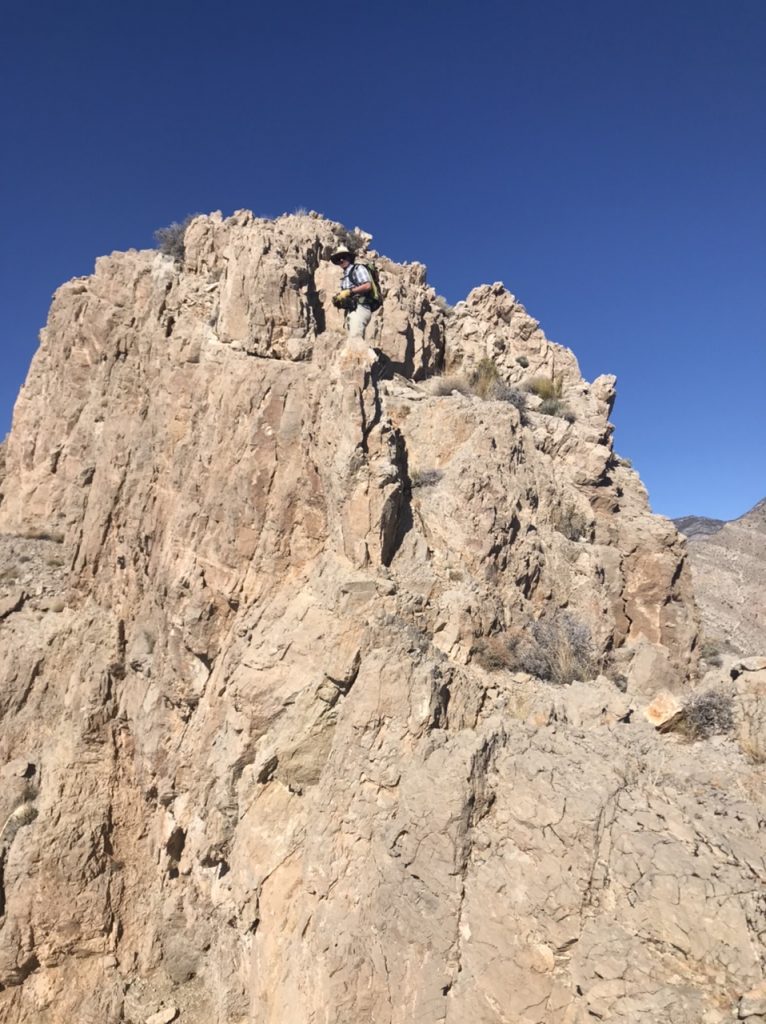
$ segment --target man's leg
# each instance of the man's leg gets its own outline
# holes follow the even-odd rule
[[[371,318],[372,314],[370,309],[363,305],[359,305],[349,313],[347,322],[349,338],[357,337],[364,338],[365,332]]]

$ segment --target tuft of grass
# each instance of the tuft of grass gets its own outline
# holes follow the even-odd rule
[[[734,726],[733,703],[732,696],[721,689],[712,689],[694,696],[684,707],[682,730],[690,739],[705,739],[717,734],[725,734],[731,732]]]
[[[544,400],[560,400],[563,393],[563,377],[560,375],[550,377],[540,376],[535,377],[528,381],[525,386],[527,391],[539,397]]]
[[[181,222],[174,222],[167,226],[154,231],[154,236],[157,247],[163,254],[171,256],[177,262],[182,262],[185,254],[185,233],[190,223],[198,214],[190,214]]]
[[[497,367],[491,359],[485,357],[481,360],[471,376],[469,383],[474,394],[485,400],[505,401],[513,405],[521,411],[526,407],[526,399],[523,393],[507,384],[501,379]]]
[[[495,365],[490,358],[483,358],[470,376],[452,374],[430,378],[430,391],[435,396],[447,396],[456,391],[465,396],[475,395],[485,400],[503,401],[513,405],[522,413],[526,406],[526,397],[524,393],[502,381]]]
[[[492,360],[486,357],[481,360],[472,374],[470,382],[475,393],[480,397],[485,398],[489,397],[489,393],[494,386],[500,382],[499,373],[496,366]]]

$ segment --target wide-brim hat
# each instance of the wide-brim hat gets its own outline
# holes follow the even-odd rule
[[[337,264],[341,258],[347,258],[353,260],[354,256],[353,252],[345,245],[341,245],[331,254],[330,258],[331,262]]]

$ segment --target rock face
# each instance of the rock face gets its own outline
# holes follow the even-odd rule
[[[758,655],[766,651],[766,498],[756,504],[749,512],[735,520],[723,523],[719,529],[708,535],[690,533],[689,552],[695,596],[701,612],[704,633],[710,640],[740,656]]]
[[[707,742],[706,752],[657,731],[639,710],[660,691],[682,696],[695,680],[698,626],[683,543],[670,522],[650,515],[641,481],[611,450],[612,377],[583,382],[572,352],[553,344],[502,285],[478,288],[453,311],[443,311],[421,268],[377,260],[387,295],[366,345],[349,345],[329,299],[339,275],[325,260],[344,230],[314,215],[263,221],[244,214],[196,218],[187,231],[183,264],[153,252],[116,253],[58,291],[7,442],[0,514],[0,687],[3,826],[0,847],[0,1013],[10,1023],[179,1021],[183,1024],[403,1024],[407,1022],[723,1022],[763,981],[762,767],[727,738]],[[550,379],[574,421],[544,413],[538,396],[521,403],[515,390],[536,375]],[[494,366],[484,399],[465,382]]]

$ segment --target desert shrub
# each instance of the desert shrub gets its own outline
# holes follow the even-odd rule
[[[501,380],[498,369],[492,360],[485,357],[480,362],[472,374],[469,382],[474,393],[485,400],[505,401],[513,405],[520,410],[524,410],[526,403],[526,397],[521,391],[507,384]]]
[[[491,389],[487,397],[492,400],[503,401],[513,405],[521,412],[526,408],[526,397],[524,393],[513,387],[502,382],[497,382]]]
[[[523,368],[527,368],[529,365],[529,359],[525,356],[521,355],[516,357],[515,362]]]
[[[428,470],[417,470],[413,472],[410,479],[412,488],[430,487],[436,485],[443,477],[443,471],[438,469],[432,469]]]
[[[555,416],[565,419],[568,423],[572,423],[577,419],[575,415],[565,402],[559,398],[545,398],[539,407],[538,411],[546,415]]]
[[[593,675],[596,667],[592,647],[592,639],[588,627],[566,611],[558,611],[533,623],[528,631],[515,637],[510,644],[515,669],[526,672],[557,685],[568,685],[576,679],[587,679]]]
[[[553,516],[553,525],[555,529],[569,540],[578,541],[588,532],[588,522],[586,517],[571,503],[557,509]]]
[[[448,314],[453,311],[453,306],[449,304],[448,300],[443,296],[437,293],[432,301],[432,305],[443,313]]]
[[[515,661],[513,651],[506,638],[498,636],[480,638],[473,646],[471,652],[471,658],[487,671],[515,670]]]
[[[704,739],[716,734],[724,734],[730,732],[734,725],[732,696],[721,689],[712,689],[694,696],[684,707],[683,730],[691,739]]]
[[[432,378],[431,377],[430,387],[431,393],[437,396],[449,396],[455,391],[467,396],[472,394],[472,389],[467,379],[461,375],[446,375]]]
[[[544,400],[561,399],[563,392],[563,377],[559,375],[550,377],[541,376],[535,377],[528,381],[526,385],[526,390]]]
[[[492,360],[486,357],[478,363],[476,368],[472,373],[470,382],[475,393],[483,398],[488,397],[488,392],[500,381],[498,369]]]
[[[704,638],[700,645],[700,655],[708,665],[719,668],[722,664],[722,660],[720,648],[720,644],[715,640],[711,638]]]
[[[457,374],[430,377],[429,388],[432,394],[438,396],[447,396],[456,391],[465,396],[475,395],[485,400],[505,401],[515,406],[522,413],[526,406],[526,397],[524,393],[502,381],[495,365],[490,359],[484,357],[469,376]]]
[[[348,247],[353,254],[363,256],[368,240],[358,229],[350,230],[342,226],[337,226],[333,231],[336,241],[333,249],[340,245],[344,245]]]
[[[175,222],[154,232],[154,237],[158,248],[163,254],[171,256],[176,262],[180,262],[184,259],[185,249],[184,241],[186,230],[191,222],[197,214],[187,216],[182,222]]]

